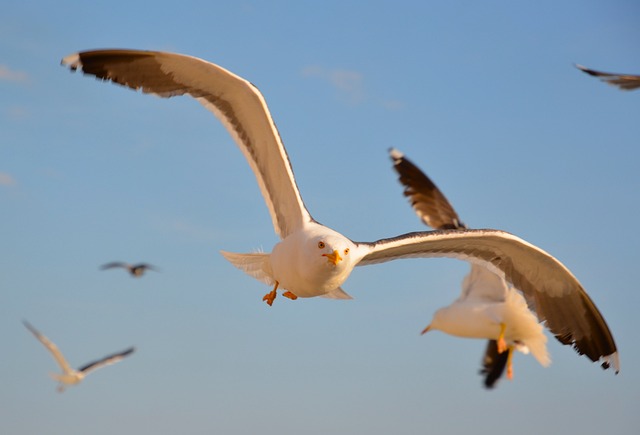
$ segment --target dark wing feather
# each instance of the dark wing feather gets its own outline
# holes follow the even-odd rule
[[[425,224],[435,229],[461,229],[466,227],[460,220],[456,212],[444,195],[430,178],[400,152],[392,148],[389,153],[394,164],[394,168],[399,175],[399,181],[404,187],[404,195],[409,198],[412,207]]]
[[[102,265],[99,269],[104,270],[112,268],[123,268],[127,269],[129,268],[129,264],[122,262],[113,262]]]
[[[112,354],[98,360],[89,363],[79,368],[78,371],[87,374],[92,371],[107,365],[113,364],[121,360],[135,351],[135,347],[131,347],[123,351]]]
[[[590,75],[598,78],[602,81],[610,85],[615,86],[622,90],[632,90],[640,88],[640,76],[638,75],[621,74],[604,72],[595,70],[576,64],[577,68]]]

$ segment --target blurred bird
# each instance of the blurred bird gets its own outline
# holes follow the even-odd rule
[[[471,338],[490,338],[483,359],[481,372],[485,377],[485,387],[492,388],[506,368],[509,380],[513,378],[512,357],[514,350],[532,354],[545,367],[550,364],[543,327],[540,322],[546,319],[539,312],[546,310],[557,310],[563,313],[560,322],[549,328],[562,330],[575,319],[582,319],[584,315],[583,308],[575,309],[571,300],[565,300],[537,292],[521,293],[507,283],[502,275],[498,275],[484,265],[471,262],[471,272],[464,278],[461,296],[450,305],[439,310],[434,315],[431,324],[424,329],[423,333],[436,329],[452,335]],[[436,229],[447,228],[461,230],[467,229],[447,199],[430,179],[398,150],[391,149],[390,154],[401,183],[405,186],[404,195],[408,197],[414,210],[424,223]],[[592,332],[596,329],[586,324],[580,334],[584,339],[584,348],[574,345],[580,354],[590,347],[589,341],[598,341],[600,337]],[[619,364],[616,353],[602,362],[605,369],[612,363],[617,373]],[[583,296],[589,303],[589,309],[597,314],[597,309],[584,292]],[[530,310],[526,301],[527,296],[538,303]],[[563,344],[567,344],[562,332],[555,335]],[[538,318],[531,310],[538,310]],[[594,321],[600,320],[599,312]]]
[[[136,264],[135,265],[122,262],[111,262],[101,266],[101,270],[104,270],[114,268],[123,268],[127,270],[134,277],[140,277],[144,274],[146,270],[151,270],[158,271],[158,269],[153,266],[144,263]]]
[[[640,75],[619,74],[597,71],[578,64],[574,64],[577,68],[588,74],[598,78],[602,81],[610,85],[618,87],[619,89],[627,91],[636,89],[640,87]]]
[[[115,353],[98,360],[94,361],[83,366],[76,370],[71,367],[55,344],[42,334],[26,321],[22,321],[29,331],[47,348],[63,371],[63,374],[50,373],[50,377],[59,382],[57,389],[58,392],[64,392],[66,386],[79,384],[85,377],[89,373],[100,368],[117,362],[134,352],[135,348],[131,347],[121,352]]]

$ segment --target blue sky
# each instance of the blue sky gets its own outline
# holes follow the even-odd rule
[[[623,93],[574,69],[573,62],[608,71],[639,73],[640,7],[635,1],[497,2],[154,2],[113,1],[102,5],[7,1],[0,16],[0,339],[0,433],[99,434],[124,433],[324,434],[511,433],[633,433],[640,427],[637,405],[640,395],[636,269],[640,237],[634,227],[639,217],[640,91]],[[277,299],[271,309],[260,300],[269,289],[231,266],[217,251],[269,250],[277,242],[267,210],[248,165],[218,120],[187,97],[165,100],[143,95],[64,70],[59,59],[75,51],[107,47],[170,50],[208,59],[254,82],[265,95],[288,151],[305,202],[315,219],[360,242],[424,229],[404,199],[387,155],[388,147],[397,147],[435,179],[469,226],[508,230],[556,255],[578,277],[609,323],[620,350],[622,372],[616,377],[549,337],[552,366],[543,369],[529,355],[515,357],[515,379],[486,392],[477,373],[484,343],[439,334],[419,335],[435,310],[456,298],[468,265],[451,259],[411,260],[356,269],[344,286],[355,301]],[[20,323],[24,317],[57,343],[74,367],[134,344],[138,351],[124,362],[93,374],[81,385],[60,395],[46,373],[58,366]],[[100,264],[115,260],[152,263],[162,270],[134,280],[121,271],[99,271]]]

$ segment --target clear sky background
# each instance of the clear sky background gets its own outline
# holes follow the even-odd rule
[[[637,1],[267,2],[30,2],[4,1],[0,23],[0,434],[40,434],[358,434],[637,433],[640,423],[640,366],[637,269],[640,172],[640,91],[624,93],[576,70],[573,62],[608,71],[640,74],[640,6]],[[605,316],[619,347],[622,370],[617,377],[549,337],[552,366],[543,369],[531,356],[516,355],[514,381],[502,380],[496,390],[485,391],[477,374],[485,342],[448,337],[440,332],[419,336],[435,310],[456,298],[469,265],[448,259],[407,260],[355,269],[343,287],[355,301],[277,299],[271,309],[260,300],[269,288],[232,267],[218,251],[270,250],[277,241],[267,209],[248,165],[217,119],[189,98],[159,99],[72,73],[60,66],[60,58],[77,51],[96,48],[131,48],[176,51],[210,60],[250,80],[262,90],[286,144],[304,200],[315,219],[358,241],[370,241],[424,228],[406,202],[386,152],[397,146],[436,181],[469,226],[507,230],[549,251],[573,271]],[[83,384],[59,395],[47,373],[58,369],[52,358],[20,323],[27,319],[58,344],[74,367],[135,344],[137,352],[125,361],[89,375]],[[152,263],[162,270],[135,280],[121,270],[99,271],[100,264],[115,260]]]

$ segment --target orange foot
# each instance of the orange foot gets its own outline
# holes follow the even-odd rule
[[[272,291],[266,294],[265,295],[262,300],[266,302],[269,306],[272,306],[273,302],[275,299],[277,295],[276,290],[272,290]]]
[[[507,350],[507,346],[506,342],[504,338],[506,327],[505,323],[501,323],[500,326],[500,332],[499,336],[497,340],[497,350],[500,354],[506,351]]]
[[[504,338],[502,337],[500,337],[497,342],[497,350],[500,354],[506,351],[508,347]]]
[[[287,291],[283,293],[283,296],[288,298],[292,300],[295,300],[299,297],[294,294],[288,291]]]
[[[268,293],[264,296],[262,300],[266,302],[269,306],[272,306],[273,302],[275,299],[277,295],[276,291],[279,285],[279,281],[276,281],[274,287],[271,292]]]
[[[507,379],[512,380],[513,378],[513,363],[512,365],[513,352],[514,348],[510,345],[508,349],[507,366]]]

